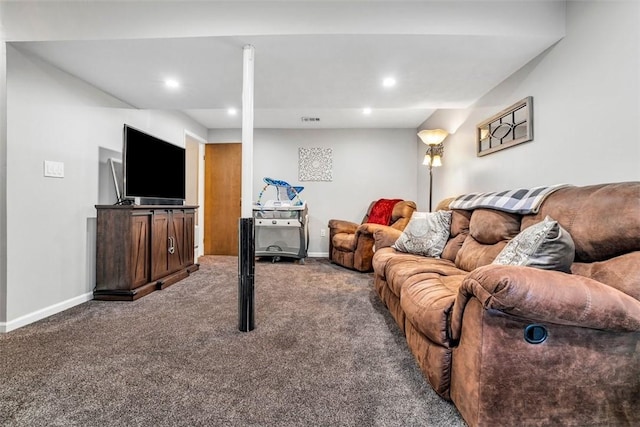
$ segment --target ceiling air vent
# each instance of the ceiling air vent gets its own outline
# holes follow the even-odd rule
[[[301,117],[301,121],[304,122],[319,122],[320,120],[320,118],[316,117]]]

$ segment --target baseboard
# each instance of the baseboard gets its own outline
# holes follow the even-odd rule
[[[58,313],[75,306],[91,300],[93,299],[93,293],[89,292],[59,303],[50,306],[22,316],[7,322],[0,322],[0,333],[6,333]]]
[[[324,258],[328,257],[328,252],[308,252],[307,255],[308,257],[313,258]]]

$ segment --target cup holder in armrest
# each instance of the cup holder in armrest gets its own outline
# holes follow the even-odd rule
[[[524,337],[525,341],[531,344],[539,344],[543,342],[547,339],[548,335],[547,329],[544,325],[538,324],[530,324],[525,327],[524,332]]]

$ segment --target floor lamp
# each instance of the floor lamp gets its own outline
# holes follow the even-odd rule
[[[436,129],[432,130],[423,130],[418,133],[419,138],[427,145],[427,148],[423,162],[423,165],[428,166],[429,172],[429,212],[432,212],[432,190],[433,186],[432,184],[433,180],[432,171],[434,167],[442,166],[442,157],[444,152],[443,145],[443,141],[448,135],[447,131],[440,129]]]

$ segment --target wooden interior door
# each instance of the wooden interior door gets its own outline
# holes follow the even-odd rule
[[[238,221],[241,215],[241,189],[242,147],[240,143],[227,143],[223,144],[205,144],[205,155],[204,238],[205,255],[238,255]]]

